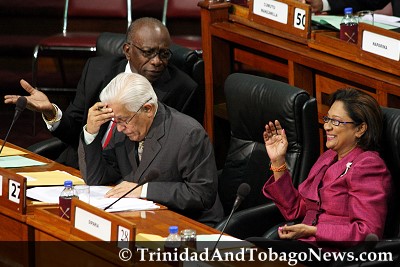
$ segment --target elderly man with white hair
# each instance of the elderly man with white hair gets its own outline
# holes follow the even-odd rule
[[[150,199],[182,214],[204,223],[212,225],[222,219],[223,211],[217,192],[217,174],[213,149],[212,145],[204,129],[197,121],[186,115],[157,101],[157,97],[151,85],[146,78],[138,74],[121,73],[112,80],[100,94],[100,100],[89,109],[87,123],[81,136],[78,153],[80,169],[83,177],[87,184],[94,185],[117,184],[106,195],[110,197],[121,197],[140,182],[151,172],[157,171],[159,176],[134,190],[128,197],[138,197]],[[110,118],[116,126],[107,148],[102,149],[102,135],[97,134],[109,124]]]

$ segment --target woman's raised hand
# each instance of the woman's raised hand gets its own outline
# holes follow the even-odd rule
[[[275,122],[270,122],[265,125],[265,130],[263,134],[265,145],[267,152],[272,164],[277,167],[282,165],[285,161],[285,157],[287,149],[288,144],[286,135],[285,131],[282,127],[278,120],[275,120]]]

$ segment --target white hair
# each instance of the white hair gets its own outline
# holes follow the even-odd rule
[[[107,103],[118,103],[125,106],[128,111],[135,112],[145,103],[149,103],[155,106],[156,110],[158,108],[157,97],[150,82],[146,78],[141,75],[134,73],[121,73],[114,77],[110,82],[102,91],[100,94],[100,101]]]

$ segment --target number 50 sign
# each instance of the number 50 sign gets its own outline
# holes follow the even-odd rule
[[[292,25],[296,28],[303,30],[305,29],[306,21],[306,11],[304,9],[296,8],[295,7],[294,16],[294,25]]]

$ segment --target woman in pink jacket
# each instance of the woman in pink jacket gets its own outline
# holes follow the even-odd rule
[[[382,128],[382,115],[380,107],[374,98],[356,89],[341,89],[331,95],[331,105],[327,114],[323,118],[328,150],[322,154],[312,168],[307,179],[299,186],[298,190],[294,188],[290,174],[286,169],[285,157],[288,144],[285,131],[277,120],[266,125],[263,136],[267,152],[270,158],[273,174],[263,187],[263,194],[274,201],[286,220],[301,219],[301,223],[279,227],[278,232],[280,239],[304,241],[329,250],[339,250],[365,240],[367,234],[374,234],[381,238],[383,234],[387,210],[387,201],[391,184],[391,176],[384,162],[378,153]]]

